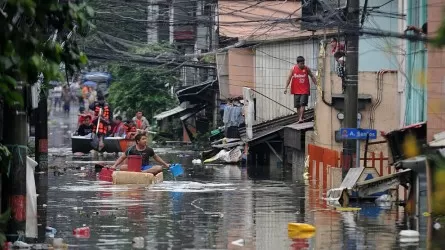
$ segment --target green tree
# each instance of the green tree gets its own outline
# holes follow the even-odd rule
[[[139,110],[143,111],[146,117],[150,119],[157,113],[177,105],[177,101],[170,96],[169,89],[178,81],[171,70],[163,67],[142,67],[135,65],[115,65],[110,66],[110,72],[113,76],[114,80],[109,90],[109,101],[113,108],[117,108],[121,111],[127,112],[127,114],[132,115]]]
[[[68,1],[54,0],[0,0],[0,105],[7,105],[11,107],[17,105],[24,106],[24,99],[20,92],[16,91],[17,82],[21,81],[29,85],[35,84],[42,73],[43,79],[43,88],[44,92],[50,80],[61,79],[60,64],[64,64],[67,71],[72,73],[87,61],[86,55],[80,52],[74,39],[67,39],[76,33],[86,35],[91,27],[88,18],[94,15],[93,9],[82,3],[76,4]],[[7,148],[0,144],[0,169],[3,174],[7,174],[11,155]],[[3,245],[5,238],[3,233],[5,223],[9,218],[9,214],[6,213],[0,216],[0,245]]]
[[[66,69],[72,73],[87,61],[86,55],[80,52],[74,39],[66,39],[72,30],[80,34],[86,34],[91,26],[87,18],[94,14],[92,9],[85,5],[72,3],[60,4],[58,0],[8,0],[0,5],[5,7],[0,12],[0,96],[8,105],[18,101],[23,105],[23,100],[20,94],[15,91],[16,81],[22,81],[28,84],[34,84],[42,72],[45,82],[61,78],[60,64],[65,63]],[[58,38],[53,41],[48,38],[57,31]],[[65,42],[63,47],[61,42]]]

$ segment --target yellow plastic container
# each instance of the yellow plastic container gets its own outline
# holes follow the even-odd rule
[[[292,239],[300,238],[301,239],[310,238],[314,235],[316,230],[315,227],[309,224],[303,223],[288,223],[288,237]]]

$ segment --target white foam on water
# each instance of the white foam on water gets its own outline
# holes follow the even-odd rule
[[[207,192],[228,191],[232,191],[237,190],[236,184],[228,183],[204,183],[188,181],[164,181],[164,182],[146,187],[139,185],[113,185],[108,182],[101,182],[81,181],[77,183],[86,185],[74,185],[58,187],[50,187],[51,190],[56,190],[72,192],[114,192],[137,191],[143,190],[144,188],[150,191],[163,192]],[[99,183],[103,183],[102,185]]]
[[[113,199],[115,200],[110,199],[102,200],[103,199],[100,199],[96,200],[87,200],[83,201],[86,203],[93,204],[100,204],[99,208],[100,207],[102,207],[106,205],[111,206],[115,208],[122,208],[134,206],[150,206],[156,203],[154,202],[148,202],[143,200],[117,199]],[[88,205],[88,207],[94,207],[96,206],[92,206]]]
[[[123,185],[119,185],[119,186],[108,184],[110,185],[100,185],[76,186],[51,187],[50,189],[57,190],[75,192],[102,192],[100,191],[117,192],[122,191],[135,190],[135,188],[132,188],[128,186]]]
[[[66,164],[83,164],[87,165],[96,164],[112,164],[116,161],[65,161]]]
[[[205,192],[226,191],[232,191],[237,189],[234,186],[234,184],[212,183],[204,183],[185,181],[164,181],[163,183],[157,184],[146,188],[151,191],[166,192],[164,191],[171,192]]]

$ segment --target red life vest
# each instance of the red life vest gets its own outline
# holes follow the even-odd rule
[[[310,84],[308,74],[308,69],[306,66],[302,69],[299,68],[296,64],[293,68],[292,80],[291,85],[291,94],[299,94],[297,95],[305,94],[309,95],[310,93]]]

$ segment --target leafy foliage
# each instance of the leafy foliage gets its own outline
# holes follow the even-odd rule
[[[4,212],[4,213],[0,215],[0,246],[3,246],[7,239],[5,234],[7,229],[7,225],[11,215],[11,211],[9,208],[8,210]]]
[[[0,143],[0,173],[5,173],[5,174],[9,172],[9,165],[12,155],[8,148]]]
[[[84,4],[75,4],[70,2],[54,0],[9,0],[4,3],[3,10],[0,10],[0,98],[4,99],[8,105],[18,102],[23,104],[23,98],[15,89],[18,80],[31,84],[36,83],[41,72],[46,82],[61,79],[60,64],[64,63],[67,71],[71,73],[87,62],[87,56],[80,52],[75,41],[67,39],[70,32],[76,29],[78,34],[86,35],[92,26],[88,20],[94,13],[93,9]],[[50,40],[50,35],[57,32],[59,39]],[[66,41],[64,46],[56,40]]]
[[[169,86],[173,86],[178,81],[171,71],[167,69],[158,67],[152,68],[147,68],[129,65],[112,65],[109,69],[115,80],[109,90],[109,95],[108,100],[113,108],[119,108],[119,110],[124,111],[131,115],[136,113],[136,111],[141,110],[148,119],[152,118],[156,113],[161,112],[176,105],[176,101],[170,96],[169,90]]]
[[[129,51],[139,55],[153,56],[157,56],[160,54],[172,53],[176,53],[177,51],[176,50],[171,44],[167,43],[154,43],[156,44],[151,44],[144,46],[131,48]]]
[[[203,56],[200,60],[203,62],[210,63],[216,63],[216,56],[214,55],[207,55]]]
[[[37,82],[42,73],[44,81],[44,89],[49,81],[61,78],[60,66],[63,62],[67,72],[72,73],[87,61],[87,57],[79,51],[76,42],[68,39],[70,32],[75,32],[86,35],[92,26],[88,20],[93,14],[93,9],[83,4],[75,4],[68,1],[50,0],[10,0],[1,2],[0,17],[0,100],[4,100],[6,105],[12,106],[18,105],[23,106],[24,102],[22,94],[16,88],[18,81],[24,82],[31,85]],[[11,154],[7,148],[0,144],[0,169],[3,174],[8,173]],[[4,234],[10,217],[10,210],[0,215],[0,246],[7,240]],[[66,42],[63,46],[58,40]],[[58,38],[50,35],[57,34]]]
[[[444,17],[443,15],[441,24],[437,32],[437,36],[433,39],[432,43],[437,46],[440,47],[444,46],[445,44],[445,15]]]

